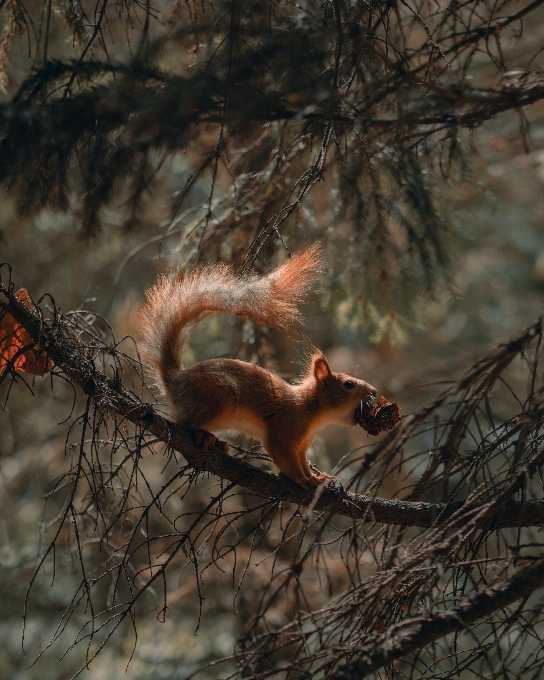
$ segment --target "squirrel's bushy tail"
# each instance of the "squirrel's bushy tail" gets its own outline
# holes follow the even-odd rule
[[[293,256],[282,265],[266,276],[254,275],[239,277],[229,268],[222,264],[206,267],[200,267],[191,273],[179,272],[171,278],[162,274],[153,286],[146,291],[146,300],[138,318],[144,343],[144,356],[152,372],[164,387],[170,373],[181,370],[181,349],[188,336],[205,317],[213,312],[226,311],[250,320],[257,324],[271,327],[284,328],[300,320],[298,307],[315,288],[317,279],[322,272],[323,264],[320,247],[315,245]]]

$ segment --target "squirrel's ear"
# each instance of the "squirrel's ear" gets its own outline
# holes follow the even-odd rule
[[[315,378],[319,381],[323,381],[331,376],[331,372],[328,363],[323,355],[319,355],[313,358],[313,370]]]

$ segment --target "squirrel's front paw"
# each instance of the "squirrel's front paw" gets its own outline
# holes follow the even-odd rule
[[[311,488],[316,487],[325,482],[329,482],[336,481],[338,478],[335,476],[330,475],[323,472],[318,474],[312,474],[310,480]]]

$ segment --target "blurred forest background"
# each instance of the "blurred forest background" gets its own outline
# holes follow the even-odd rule
[[[323,243],[328,265],[321,296],[304,310],[307,332],[335,369],[367,379],[408,415],[434,399],[490,348],[511,338],[541,315],[544,290],[544,104],[540,95],[523,107],[512,104],[463,123],[454,111],[477,101],[475,90],[504,93],[542,88],[544,9],[536,2],[527,17],[513,23],[497,39],[485,35],[486,27],[525,8],[529,3],[454,3],[262,2],[112,2],[10,0],[0,3],[5,28],[0,41],[2,147],[0,153],[2,259],[10,263],[15,288],[25,287],[35,300],[48,292],[62,311],[77,310],[120,350],[135,358],[136,313],[145,289],[161,271],[219,260],[265,272],[292,252],[316,241]],[[48,562],[34,583],[27,611],[24,657],[21,646],[25,593],[47,541],[47,526],[62,505],[54,496],[44,504],[55,480],[67,471],[79,431],[72,427],[86,400],[66,383],[47,377],[0,385],[3,408],[0,412],[0,678],[49,680],[73,677],[85,661],[86,641],[64,654],[88,616],[82,609],[66,622],[63,615],[80,583],[79,559],[69,529],[59,535],[55,571]],[[131,626],[119,629],[81,677],[148,679],[185,678],[207,663],[232,654],[236,641],[245,634],[274,570],[286,568],[298,557],[295,542],[287,543],[270,564],[283,530],[274,524],[253,552],[242,587],[236,567],[213,564],[200,575],[201,608],[193,568],[179,570],[169,584],[163,622],[161,595],[153,594],[138,607],[138,646]],[[215,355],[257,361],[293,380],[302,370],[304,347],[300,340],[216,316],[195,332],[185,352],[188,363]],[[321,469],[331,471],[342,460],[341,481],[346,482],[371,439],[365,432],[331,427],[317,440],[310,459]],[[332,584],[326,590],[315,575],[308,581],[305,602],[281,596],[270,606],[273,624],[282,625],[349,587],[343,561],[331,550],[326,558]],[[353,122],[359,114],[348,95],[350,76],[372,115],[395,118],[402,111],[415,115],[390,133]],[[392,87],[394,101],[370,102],[373,82],[380,84],[404,59],[407,73],[428,64],[413,82],[400,78]],[[179,515],[206,507],[214,480],[203,475],[174,509]],[[273,73],[243,89],[243,53],[252,50]],[[440,56],[455,36],[481,28],[473,50]],[[377,495],[394,498],[413,482],[409,477],[383,479]],[[163,455],[146,460],[147,477],[159,486],[169,473]],[[102,559],[91,529],[82,552],[92,573]],[[235,660],[201,671],[201,678],[226,677],[238,667]],[[363,577],[384,562],[369,550],[362,561]],[[308,187],[291,211],[282,209],[309,177]],[[436,104],[440,86],[463,100]],[[205,102],[206,90],[219,81],[227,90]],[[230,92],[220,74],[240,69]],[[219,59],[214,81],[205,71],[192,72]],[[58,640],[29,669],[60,625]],[[250,548],[241,542],[242,564]],[[151,531],[163,532],[160,517]],[[437,123],[417,120],[434,114]]]

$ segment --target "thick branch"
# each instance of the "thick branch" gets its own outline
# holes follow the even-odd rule
[[[101,407],[122,417],[168,444],[184,456],[188,463],[198,470],[209,472],[243,487],[261,496],[305,506],[312,504],[315,492],[305,490],[284,476],[273,474],[216,450],[205,453],[194,445],[189,432],[160,416],[151,406],[140,401],[118,382],[99,371],[82,344],[67,334],[59,323],[48,324],[18,301],[10,290],[0,283],[0,308],[4,308],[23,326],[38,346],[44,349],[48,355],[63,372]],[[397,501],[363,496],[348,492],[337,485],[323,491],[314,506],[315,510],[333,510],[337,514],[390,524],[425,527],[447,520],[457,513],[460,525],[467,522],[467,512],[477,513],[483,504],[465,505],[462,501],[445,504]],[[544,502],[510,500],[493,519],[494,527],[544,526]],[[486,516],[484,522],[489,527],[490,518]]]
[[[467,626],[485,618],[518,600],[529,597],[536,589],[544,586],[544,559],[540,559],[529,566],[519,571],[510,579],[462,601],[455,607],[448,611],[440,612],[431,616],[408,619],[392,626],[382,635],[368,644],[361,652],[355,660],[336,669],[333,673],[326,676],[328,680],[353,680],[363,678],[395,659],[421,648],[451,633],[463,631]]]

